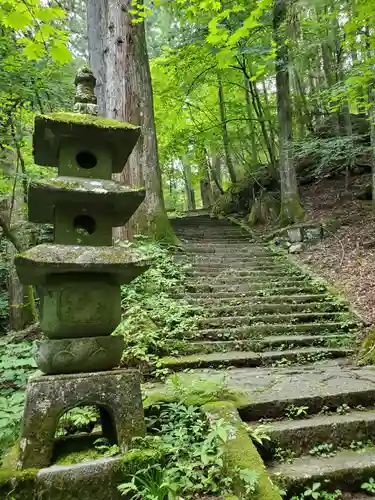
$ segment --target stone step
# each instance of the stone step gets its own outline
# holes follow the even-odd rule
[[[274,295],[278,293],[282,295],[287,294],[294,294],[299,292],[304,293],[315,293],[317,288],[305,282],[272,282],[269,280],[264,282],[258,282],[236,284],[226,283],[193,283],[186,285],[187,292],[194,293],[201,293],[203,292],[216,294],[220,292],[224,292],[239,295],[237,294],[247,293],[255,295],[268,295],[266,294]]]
[[[230,266],[222,264],[208,263],[203,264],[191,262],[185,262],[190,265],[190,271],[203,273],[207,272],[212,273],[232,270],[235,273],[239,273],[243,272],[263,270],[267,271],[272,270],[282,272],[288,272],[285,266],[274,263],[238,263],[230,265]]]
[[[291,450],[298,455],[306,454],[313,448],[321,444],[326,443],[332,444],[335,451],[341,448],[350,448],[351,442],[374,440],[375,436],[375,410],[365,410],[361,411],[352,411],[341,415],[336,412],[331,415],[318,415],[301,420],[283,420],[266,424],[267,428],[266,432],[271,438],[270,442],[265,443],[267,450],[270,446],[273,450],[278,447]],[[248,422],[253,427],[257,427],[259,422]]]
[[[232,241],[233,242],[227,241],[217,242],[213,243],[203,241],[199,242],[190,242],[183,245],[183,248],[189,247],[197,250],[204,249],[209,249],[215,252],[219,253],[223,251],[227,253],[231,251],[243,251],[247,252],[251,255],[275,255],[269,248],[261,246],[257,246],[250,242],[248,243],[244,242]]]
[[[205,279],[210,278],[216,279],[229,277],[239,280],[246,278],[267,277],[271,277],[277,280],[279,277],[285,279],[289,278],[308,279],[308,277],[300,271],[296,270],[292,271],[288,271],[284,269],[273,268],[253,269],[245,269],[222,268],[221,266],[220,270],[208,270],[204,271],[200,270],[190,270],[186,273],[187,276]]]
[[[247,304],[251,306],[255,304],[260,304],[269,303],[282,305],[287,304],[308,303],[310,304],[326,302],[327,300],[327,294],[325,293],[316,294],[280,295],[254,295],[253,293],[247,294],[243,294],[235,296],[231,293],[196,293],[194,294],[187,294],[178,296],[177,298],[181,298],[192,304],[211,305],[215,307],[227,305],[238,305]]]
[[[259,325],[208,329],[203,329],[184,333],[184,339],[205,340],[234,340],[257,339],[264,336],[287,334],[288,335],[299,334],[303,333],[307,335],[317,335],[327,333],[344,333],[348,331],[348,325],[344,325],[340,322],[327,322],[319,323],[309,323],[291,324],[285,323],[263,324]]]
[[[277,464],[269,468],[269,472],[273,481],[283,484],[288,491],[288,495],[299,493],[304,487],[308,487],[317,482],[324,484],[325,481],[329,481],[327,487],[331,491],[337,488],[343,491],[361,491],[361,484],[366,481],[371,477],[375,477],[375,450],[359,453],[347,450],[339,452],[334,456],[326,458],[321,457],[303,456],[295,460],[291,463],[283,463]]]
[[[218,266],[225,265],[229,267],[233,265],[246,265],[250,264],[255,265],[269,266],[279,262],[272,256],[265,257],[263,256],[254,256],[250,257],[247,255],[243,256],[235,254],[225,255],[218,255],[213,253],[207,254],[180,254],[174,253],[174,259],[179,262],[202,265],[211,265]]]
[[[273,257],[273,253],[261,250],[254,250],[247,247],[234,247],[228,248],[226,245],[221,248],[217,248],[217,246],[200,246],[186,245],[182,248],[187,255],[194,254],[198,256],[199,254],[212,255],[217,256],[221,258],[228,257],[233,258],[233,254],[237,257],[242,258]]]
[[[187,291],[184,295],[185,297],[189,297],[195,298],[204,296],[207,297],[218,298],[238,296],[255,297],[285,296],[289,295],[294,296],[299,293],[302,295],[314,295],[316,291],[315,287],[307,285],[295,286],[281,286],[276,288],[266,289],[266,287],[253,287],[250,289],[246,286],[234,286],[216,285],[212,286],[206,285],[193,285],[187,289]]]
[[[348,313],[336,312],[297,312],[295,313],[286,313],[250,315],[246,316],[224,316],[205,318],[199,318],[197,321],[198,326],[206,328],[222,328],[228,326],[252,325],[281,323],[296,324],[321,321],[336,322],[345,322],[349,320]]]
[[[229,285],[233,284],[233,285],[263,288],[267,284],[267,288],[285,285],[289,286],[304,284],[312,286],[310,279],[303,275],[286,276],[277,274],[273,275],[255,273],[251,276],[239,276],[237,277],[232,274],[215,276],[203,276],[199,279],[196,279],[192,282],[198,285],[204,284],[207,286],[224,284]]]
[[[308,361],[314,362],[314,356],[324,357],[324,359],[331,358],[338,358],[347,356],[350,350],[342,348],[329,348],[307,347],[305,348],[281,351],[267,351],[258,353],[251,351],[234,351],[206,354],[199,354],[177,357],[165,357],[160,360],[162,366],[174,370],[180,370],[196,368],[215,368],[227,366],[244,367],[267,366],[279,360],[284,360],[294,362]]]
[[[218,306],[211,301],[209,312],[213,316],[222,316],[226,315],[237,316],[245,316],[253,314],[266,313],[274,314],[275,313],[283,313],[306,312],[306,313],[314,311],[319,312],[327,312],[342,311],[343,307],[334,303],[330,303],[329,301],[321,302],[282,303],[267,302],[259,304],[247,301],[240,304],[233,304],[228,305],[222,304]],[[197,307],[197,313],[200,313],[202,304],[199,301],[199,307]]]
[[[254,240],[248,237],[240,236],[242,237],[234,236],[223,236],[219,238],[195,237],[187,237],[183,235],[177,235],[180,241],[184,245],[193,245],[216,246],[220,247],[223,246],[229,247],[236,246],[241,246],[249,248],[249,246],[254,244]]]
[[[348,334],[333,334],[327,333],[320,335],[285,335],[265,337],[253,340],[204,341],[190,342],[185,349],[181,349],[181,353],[190,354],[236,351],[236,350],[260,352],[266,350],[281,348],[284,349],[293,349],[294,347],[311,346],[316,346],[320,345],[327,346],[331,343],[332,345],[339,346],[344,342],[348,345],[353,342],[353,337]]]

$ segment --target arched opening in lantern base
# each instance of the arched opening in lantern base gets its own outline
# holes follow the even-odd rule
[[[62,414],[59,420],[55,434],[52,464],[76,463],[91,459],[96,459],[105,456],[112,456],[118,453],[118,445],[116,429],[113,418],[109,409],[104,407],[95,405],[87,406],[75,406]]]

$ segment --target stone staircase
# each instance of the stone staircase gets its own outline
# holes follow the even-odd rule
[[[164,367],[187,371],[186,376],[214,376],[226,369],[229,387],[240,390],[248,396],[249,403],[240,410],[241,416],[253,429],[265,424],[268,437],[259,444],[259,449],[267,464],[271,475],[288,493],[287,498],[318,481],[324,490],[333,490],[337,487],[348,492],[360,492],[363,481],[375,476],[375,428],[375,370],[370,367],[358,367],[350,362],[354,352],[354,342],[362,323],[350,310],[348,304],[334,296],[319,282],[294,265],[286,256],[276,254],[268,247],[252,239],[249,233],[225,220],[214,220],[203,215],[171,220],[185,248],[184,253],[176,255],[177,260],[191,264],[187,291],[182,297],[197,308],[198,329],[185,333],[186,348],[179,357],[170,356],[163,358]],[[366,498],[359,494],[351,493],[347,498]]]

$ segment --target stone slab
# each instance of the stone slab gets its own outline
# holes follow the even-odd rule
[[[108,225],[114,227],[123,226],[135,212],[144,199],[146,190],[133,188],[111,180],[79,178],[73,177],[58,177],[53,179],[43,180],[30,184],[28,204],[29,208],[28,215],[29,221],[37,223],[55,223],[54,213],[56,205],[76,205],[77,216],[83,207],[92,211],[105,212]]]
[[[278,422],[274,422],[267,424],[267,433],[271,439],[270,443],[266,442],[266,447],[279,447],[292,450],[299,455],[323,443],[328,443],[333,444],[334,448],[341,447],[349,448],[352,441],[363,441],[372,440],[375,433],[375,411],[351,411],[350,413],[341,415],[337,413],[330,415],[320,415],[300,420],[285,420]],[[260,423],[256,422],[249,422],[256,427]]]
[[[38,342],[38,348],[35,359],[38,368],[45,374],[54,374],[81,373],[110,370],[119,365],[122,356],[124,341],[122,337],[118,336],[107,336],[109,337],[80,338],[56,340],[43,340]]]
[[[329,360],[314,363],[314,365],[295,365],[291,367],[263,368],[233,368],[225,372],[228,387],[241,392],[249,402],[241,411],[242,416],[247,420],[255,420],[266,417],[275,418],[282,416],[287,406],[294,404],[298,406],[307,404],[312,412],[320,409],[330,401],[336,406],[345,403],[353,407],[358,405],[375,406],[375,367],[358,367],[345,360]],[[196,369],[186,373],[181,373],[180,377],[185,378],[189,381],[195,378],[212,378],[216,380],[221,375],[223,371],[211,369]],[[155,390],[161,392],[163,385],[158,385],[149,391]]]
[[[281,478],[290,486],[289,493],[293,493],[293,487],[297,489],[318,482],[322,482],[325,480],[330,480],[330,489],[338,488],[342,488],[347,491],[353,488],[360,488],[361,483],[375,474],[375,452],[371,451],[360,453],[352,451],[343,451],[330,458],[305,456],[295,459],[292,464],[286,463],[281,463],[269,468],[269,472],[276,481]]]
[[[114,457],[112,458],[105,458],[73,465],[63,466],[52,466],[41,470],[37,473],[36,480],[38,495],[38,500],[70,499],[89,500],[100,500],[104,498],[107,500],[119,500],[123,498],[117,489],[117,485],[121,482],[121,457]],[[66,492],[66,497],[61,496],[63,492]]]
[[[89,247],[49,244],[41,244],[15,257],[15,263],[20,281],[25,284],[36,285],[45,285],[50,274],[78,273],[105,274],[112,276],[115,283],[120,284],[127,284],[146,271],[151,266],[151,261],[143,257],[141,253],[135,249],[119,247]]]
[[[111,440],[117,442],[122,452],[126,452],[132,445],[134,437],[144,435],[145,427],[140,386],[140,376],[137,370],[116,370],[112,371],[83,374],[31,377],[27,386],[25,408],[21,432],[20,449],[20,464],[22,468],[41,468],[51,465],[55,433],[60,418],[64,413],[77,406],[88,406],[95,405],[105,417],[102,421],[103,434]]]

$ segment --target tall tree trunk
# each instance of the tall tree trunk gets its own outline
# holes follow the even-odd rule
[[[236,174],[230,153],[229,144],[229,138],[226,120],[226,114],[224,96],[222,82],[220,74],[217,75],[218,87],[218,97],[220,116],[222,131],[222,135],[223,143],[226,165],[231,180],[234,184],[237,181]]]
[[[213,195],[209,179],[203,177],[200,181],[200,187],[202,204],[203,208],[209,208],[212,206],[213,202]]]
[[[221,159],[219,155],[213,153],[210,160],[209,159],[210,171],[211,185],[214,199],[217,199],[220,195],[224,193],[222,186],[221,163]]]
[[[246,106],[247,114],[249,125],[249,130],[251,142],[251,156],[252,164],[255,165],[258,163],[258,157],[257,150],[256,137],[254,121],[251,103],[250,90],[249,85],[249,81],[244,74],[245,97],[246,101]]]
[[[187,159],[183,159],[182,164],[183,162],[183,172],[184,176],[185,190],[187,202],[187,209],[190,210],[196,210],[195,193],[193,187],[192,189],[191,174],[191,169],[190,164],[189,164]]]
[[[375,79],[371,78],[369,82],[368,93],[368,98],[369,104],[368,111],[368,115],[370,127],[370,143],[372,175],[372,204],[374,214],[375,212]],[[370,31],[367,25],[365,31],[365,38],[366,56],[370,59],[372,55],[371,47],[370,42]]]
[[[158,240],[175,242],[176,238],[172,230],[166,213],[162,191],[161,174],[158,159],[157,142],[154,119],[152,87],[144,26],[143,22],[132,23],[132,0],[88,0],[87,9],[90,64],[97,80],[97,93],[100,115],[141,126],[141,136],[126,166],[120,176],[120,181],[133,187],[146,186],[146,199],[125,227],[117,231],[119,238],[131,238],[137,232],[146,233]]]
[[[288,62],[288,47],[285,41],[285,34],[284,23],[286,18],[288,5],[287,0],[275,0],[273,15],[273,24],[274,38],[276,46],[276,82],[277,104],[277,112],[279,128],[279,161],[281,192],[281,209],[280,216],[282,224],[292,223],[303,218],[304,214],[300,201],[296,172],[293,160],[292,143],[292,112]]]

